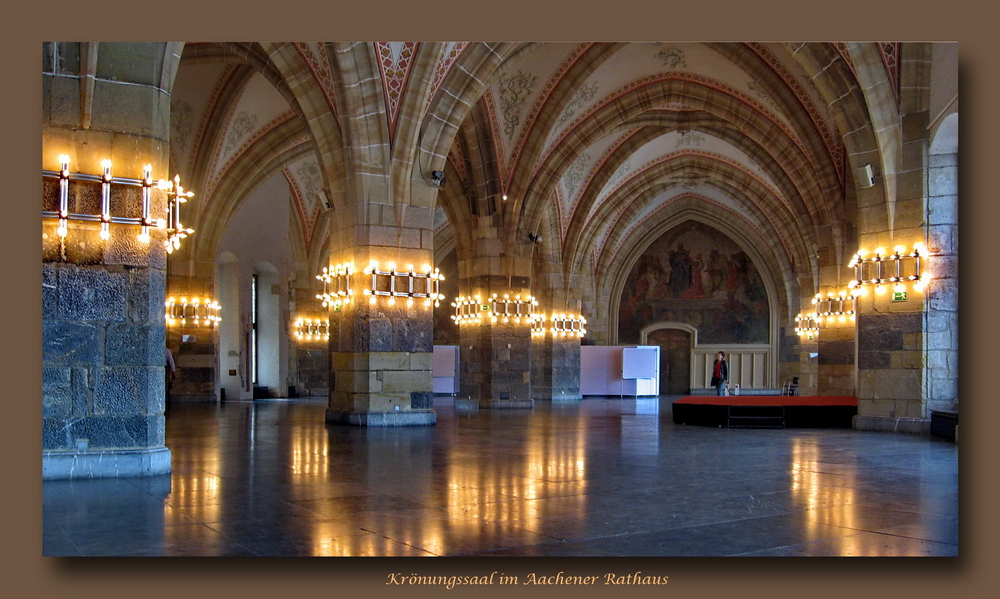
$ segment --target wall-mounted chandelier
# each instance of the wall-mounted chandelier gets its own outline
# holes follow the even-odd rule
[[[451,304],[455,309],[455,314],[451,317],[457,324],[468,324],[473,322],[494,324],[501,323],[529,324],[533,323],[534,309],[538,304],[537,300],[531,295],[509,294],[500,295],[495,293],[484,300],[478,295],[467,297],[459,297]]]
[[[306,318],[299,318],[296,322],[295,330],[297,339],[304,342],[315,341],[324,341],[329,339],[329,320]]]
[[[167,235],[164,244],[168,254],[181,246],[179,241],[195,231],[182,225],[180,219],[180,205],[195,194],[181,188],[179,175],[172,181],[158,181],[154,185],[167,193],[168,201],[167,218],[153,219],[150,214],[151,192],[154,184],[151,164],[144,165],[142,179],[115,177],[112,173],[112,161],[102,160],[103,173],[99,175],[71,172],[69,156],[60,155],[60,171],[42,170],[42,177],[59,179],[58,210],[42,210],[42,217],[58,219],[56,233],[61,238],[68,236],[68,221],[75,221],[100,223],[100,239],[110,240],[110,224],[138,226],[140,231],[137,237],[143,243],[150,242],[149,229],[154,228],[166,229]],[[101,211],[94,213],[71,212],[70,207],[70,182],[85,184],[100,183]],[[141,187],[141,217],[129,217],[112,214],[112,186]]]
[[[813,314],[803,313],[799,313],[795,318],[796,325],[795,330],[800,337],[805,336],[811,339],[814,335],[818,335],[819,331],[818,322]]]
[[[170,297],[165,301],[166,313],[166,322],[168,326],[198,326],[213,327],[221,322],[221,308],[218,302],[207,297],[202,298],[196,297],[181,297],[179,301],[174,297]]]
[[[795,319],[796,323],[795,330],[799,336],[806,336],[810,338],[814,335],[818,335],[821,327],[832,325],[836,323],[854,322],[856,318],[856,298],[846,290],[835,292],[829,292],[825,295],[817,294],[811,301],[813,308],[812,313],[799,313]]]
[[[812,301],[814,308],[814,318],[817,323],[821,323],[825,320],[828,324],[836,321],[843,322],[849,320],[853,322],[855,319],[855,297],[847,292],[842,290],[836,293],[830,292],[825,296],[818,294]]]
[[[384,270],[380,268],[378,263],[374,261],[361,272],[368,277],[361,289],[362,294],[369,297],[369,303],[374,304],[379,296],[387,298],[388,305],[396,305],[396,298],[405,298],[407,306],[413,306],[414,299],[423,300],[423,306],[438,305],[444,295],[440,293],[440,282],[444,280],[444,275],[436,268],[426,264],[422,272],[416,271],[412,265],[405,271],[396,270],[396,264],[389,262]],[[338,312],[343,305],[349,303],[354,295],[351,279],[355,272],[353,264],[348,262],[323,269],[323,273],[316,277],[324,282],[324,292],[316,297],[322,301],[324,307],[333,306]]]
[[[323,307],[333,306],[336,310],[340,310],[341,306],[351,301],[353,294],[351,286],[351,277],[354,272],[352,263],[344,263],[328,268],[324,266],[322,274],[315,276],[324,283],[323,293],[316,296],[322,303]]]
[[[537,314],[532,317],[532,336],[543,336],[547,333],[551,333],[555,337],[576,337],[581,338],[586,335],[586,331],[585,326],[587,321],[583,316],[563,313],[553,314],[548,319],[545,314]],[[551,322],[551,326],[546,327],[545,322]]]
[[[896,246],[891,253],[880,247],[876,249],[873,255],[869,256],[867,250],[859,250],[848,265],[855,270],[855,279],[849,283],[849,289],[854,296],[863,295],[867,286],[874,286],[876,293],[883,294],[890,285],[895,292],[905,292],[905,283],[912,282],[915,291],[921,291],[930,279],[930,275],[922,270],[922,261],[927,255],[923,245],[918,243],[907,253],[904,246]]]

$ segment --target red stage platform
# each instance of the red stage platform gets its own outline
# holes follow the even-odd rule
[[[734,428],[773,428],[796,427],[821,428],[836,427],[851,428],[853,418],[857,413],[857,398],[844,396],[687,396],[672,402],[673,421],[678,424],[688,424]]]

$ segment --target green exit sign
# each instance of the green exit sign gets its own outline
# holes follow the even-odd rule
[[[487,312],[490,311],[491,308],[489,304],[481,304],[481,311]]]
[[[892,292],[892,301],[897,302],[902,302],[907,301],[907,292],[904,291],[900,292]]]
[[[339,304],[334,304],[334,311],[337,312],[341,311],[341,305]]]

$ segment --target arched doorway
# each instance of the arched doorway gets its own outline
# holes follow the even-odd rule
[[[641,336],[643,345],[660,345],[660,385],[659,394],[664,395],[686,395],[690,393],[691,387],[691,369],[692,351],[695,341],[694,337],[695,331],[692,327],[679,323],[657,323],[643,330]]]

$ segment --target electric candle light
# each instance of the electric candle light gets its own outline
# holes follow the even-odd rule
[[[152,164],[146,164],[143,169],[142,190],[142,218],[141,231],[138,239],[145,244],[150,242],[149,227],[154,224],[149,217],[151,196],[152,174]]]
[[[103,172],[102,183],[102,204],[100,237],[105,240],[110,239],[110,232],[109,228],[110,220],[110,190],[112,178],[112,164],[110,160],[106,159],[102,161]]]

